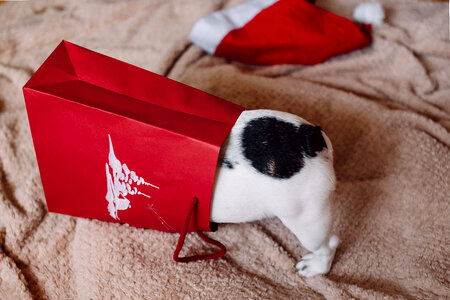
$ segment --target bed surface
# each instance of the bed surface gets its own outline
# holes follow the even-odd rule
[[[449,205],[450,193],[450,50],[448,24],[448,2],[432,2],[412,0],[381,1],[387,13],[387,21],[375,30],[373,46],[334,58],[315,66],[280,66],[252,68],[207,55],[187,40],[188,32],[196,20],[214,10],[234,5],[243,1],[197,0],[149,1],[73,1],[69,3],[56,1],[4,2],[0,8],[0,177],[0,299],[107,299],[111,298],[138,299],[244,299],[443,299],[449,297],[450,239]],[[62,39],[66,40],[169,77],[244,106],[248,109],[267,108],[294,113],[323,128],[333,143],[338,184],[333,205],[336,211],[335,230],[341,240],[329,275],[305,279],[295,273],[294,264],[306,253],[294,236],[277,218],[252,223],[220,225],[218,231],[209,235],[227,245],[228,253],[223,259],[178,265],[171,259],[178,235],[48,213],[36,161],[21,88],[33,73]],[[348,17],[359,1],[325,0],[317,4]],[[193,235],[188,235],[184,254],[211,249]]]

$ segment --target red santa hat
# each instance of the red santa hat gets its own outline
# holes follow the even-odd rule
[[[194,26],[190,34],[190,40],[209,53],[218,56],[253,65],[298,64],[310,65],[319,63],[335,55],[348,52],[369,45],[371,40],[367,32],[363,32],[355,23],[350,20],[332,13],[304,0],[250,0],[237,6],[212,13],[199,20]],[[383,10],[377,2],[372,4],[356,8],[354,16],[357,18],[361,16],[360,21],[368,25],[364,27],[370,31],[370,24],[379,24],[384,17]]]

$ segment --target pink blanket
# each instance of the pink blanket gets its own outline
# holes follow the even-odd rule
[[[188,42],[187,36],[191,27],[198,18],[219,8],[232,6],[243,1],[208,0],[100,1],[51,1],[5,2],[0,7],[0,185],[0,299],[107,299],[111,298],[160,299],[182,298],[201,299],[284,299],[288,298],[305,299],[442,299],[449,297],[450,239],[449,205],[450,193],[450,57],[448,3],[411,0],[381,1],[387,13],[386,23],[374,30],[374,42],[370,47],[334,58],[315,66],[281,66],[253,68],[209,56]],[[294,266],[305,252],[293,234],[276,218],[245,224],[222,224],[212,236],[226,244],[229,252],[223,259],[186,264],[175,264],[171,257],[178,235],[47,213],[27,118],[21,88],[62,38],[188,84],[252,109],[263,108],[282,110],[297,114],[324,129],[333,142],[338,183],[333,205],[336,211],[335,230],[342,240],[329,275],[304,279],[296,273]],[[317,4],[345,16],[350,16],[358,0],[323,0]],[[211,249],[193,235],[189,235],[182,255]]]

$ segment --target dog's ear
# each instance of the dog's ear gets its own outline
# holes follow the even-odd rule
[[[318,126],[314,126],[307,124],[302,124],[298,130],[298,135],[301,142],[301,146],[304,154],[309,157],[315,157],[317,153],[321,151],[322,149],[327,147],[325,140],[322,134],[322,129]]]

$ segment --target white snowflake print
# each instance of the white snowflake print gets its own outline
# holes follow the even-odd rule
[[[126,196],[141,195],[150,198],[152,197],[139,191],[138,187],[142,185],[151,186],[152,188],[159,189],[159,187],[147,182],[141,177],[138,176],[135,171],[131,171],[126,164],[122,164],[116,157],[114,151],[110,135],[108,133],[109,141],[109,154],[108,158],[109,162],[105,164],[106,169],[107,189],[106,199],[108,202],[108,210],[110,214],[114,219],[119,220],[118,213],[119,210],[125,210],[131,207],[130,201]]]

